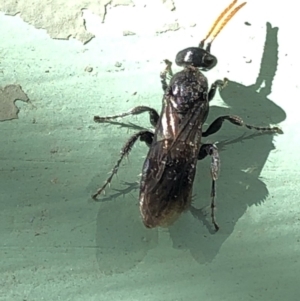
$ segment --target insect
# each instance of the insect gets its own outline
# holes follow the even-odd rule
[[[183,50],[178,53],[175,60],[177,65],[184,68],[177,73],[173,74],[170,61],[165,60],[166,66],[165,70],[160,74],[163,91],[162,107],[160,116],[153,108],[145,106],[138,106],[125,113],[106,117],[94,116],[94,122],[108,122],[113,119],[148,112],[150,117],[150,123],[154,127],[154,131],[146,130],[140,131],[131,136],[121,150],[121,154],[110,175],[103,185],[92,197],[96,199],[111,182],[113,177],[117,172],[123,158],[128,155],[135,143],[139,140],[146,143],[150,147],[142,169],[139,198],[141,216],[144,224],[147,228],[162,227],[170,225],[178,218],[181,213],[189,209],[191,205],[193,184],[196,171],[197,161],[209,156],[211,157],[211,164],[210,168],[212,181],[211,188],[211,219],[216,232],[219,228],[215,216],[216,182],[220,167],[220,158],[216,145],[201,142],[201,138],[211,135],[220,130],[224,121],[228,121],[232,124],[263,132],[283,133],[278,127],[264,127],[245,124],[240,117],[228,115],[217,117],[205,131],[203,125],[207,118],[209,111],[209,104],[218,89],[222,89],[226,84],[227,80],[216,80],[209,88],[207,79],[201,71],[208,71],[217,65],[217,58],[211,54],[211,46],[213,41],[225,25],[246,2],[234,7],[238,0],[234,0],[220,15],[205,38],[200,42],[198,47],[190,47]]]

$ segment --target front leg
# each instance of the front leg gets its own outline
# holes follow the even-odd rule
[[[228,83],[228,79],[226,78],[223,79],[225,80],[216,80],[212,85],[208,93],[208,101],[211,101],[214,97],[216,93],[217,88],[219,88],[219,90],[223,89],[227,84]]]
[[[168,87],[167,79],[169,76],[169,80],[173,75],[172,67],[172,62],[166,59],[164,61],[166,65],[165,69],[160,73],[161,82],[164,93],[166,91]]]

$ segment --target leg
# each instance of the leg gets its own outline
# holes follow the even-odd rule
[[[94,121],[99,123],[107,121],[113,119],[120,118],[131,115],[137,115],[148,111],[149,113],[150,119],[150,123],[155,127],[157,123],[159,118],[159,114],[153,109],[149,107],[145,106],[139,106],[132,109],[127,112],[115,115],[103,117],[98,116],[94,116]]]
[[[146,131],[140,131],[132,136],[126,143],[121,150],[121,154],[119,159],[113,168],[111,174],[100,189],[98,189],[96,193],[92,195],[92,198],[95,199],[103,192],[107,185],[111,183],[113,177],[117,172],[123,158],[128,155],[136,141],[139,139],[145,142],[148,146],[151,145],[153,138],[154,134],[152,132]]]
[[[244,126],[248,128],[249,129],[254,129],[258,131],[265,132],[272,132],[276,133],[281,134],[283,133],[281,129],[277,127],[263,127],[246,124],[244,122],[240,117],[236,116],[231,116],[227,115],[225,116],[221,116],[214,121],[208,128],[205,132],[202,133],[202,136],[205,137],[215,133],[220,130],[222,125],[225,120],[227,120],[233,124],[240,126]]]
[[[228,79],[226,78],[223,79],[225,80],[216,80],[212,85],[208,93],[208,101],[210,101],[214,98],[216,91],[217,88],[221,89],[220,90],[224,88],[227,84],[228,83]]]
[[[217,148],[214,144],[203,144],[200,149],[198,156],[199,161],[200,160],[204,159],[207,155],[210,155],[212,159],[211,164],[211,175],[212,179],[211,196],[211,219],[216,231],[218,231],[219,227],[215,219],[215,206],[216,186],[216,180],[217,180],[220,167],[220,160]]]
[[[164,61],[166,65],[165,70],[161,72],[160,76],[163,90],[165,92],[168,86],[167,81],[167,76],[168,74],[170,78],[171,77],[173,76],[173,72],[171,66],[172,66],[172,62],[170,62],[170,61],[166,59],[165,61],[164,59]]]

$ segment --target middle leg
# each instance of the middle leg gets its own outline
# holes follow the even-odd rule
[[[210,125],[206,131],[202,133],[202,137],[206,137],[215,133],[220,130],[224,121],[226,120],[235,125],[240,126],[244,126],[248,128],[249,129],[254,129],[258,131],[265,132],[272,132],[276,133],[281,134],[283,133],[281,129],[277,127],[267,127],[257,126],[246,124],[244,122],[240,117],[232,115],[224,115],[226,116],[221,116],[214,120],[212,124]]]
[[[94,116],[94,121],[98,123],[99,123],[111,120],[111,119],[122,118],[126,116],[133,115],[137,115],[145,112],[149,112],[150,121],[151,125],[155,127],[158,121],[159,117],[159,115],[156,110],[146,106],[138,106],[124,113],[103,117],[98,116]]]

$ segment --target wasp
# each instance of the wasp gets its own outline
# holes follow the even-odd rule
[[[220,116],[209,125],[207,129],[202,129],[209,112],[209,103],[214,97],[217,90],[225,87],[227,79],[217,80],[209,87],[207,79],[202,72],[211,70],[217,63],[217,58],[211,54],[211,46],[213,41],[227,23],[247,2],[235,6],[238,0],[234,0],[219,16],[204,39],[200,41],[198,47],[190,47],[180,51],[176,56],[175,63],[184,69],[173,75],[171,62],[165,59],[166,67],[160,75],[163,91],[162,108],[160,114],[151,107],[143,106],[136,107],[125,113],[106,117],[94,116],[94,122],[108,122],[113,119],[148,112],[154,131],[146,130],[140,131],[131,136],[121,150],[121,154],[110,175],[103,185],[92,197],[96,199],[111,182],[113,177],[117,172],[124,157],[128,155],[135,143],[139,140],[146,143],[149,148],[142,170],[140,185],[139,200],[140,213],[144,224],[147,228],[164,227],[171,225],[183,212],[188,210],[191,206],[193,185],[198,161],[210,155],[211,159],[210,169],[212,182],[211,187],[211,218],[215,231],[219,230],[215,215],[216,182],[218,178],[220,167],[220,158],[216,144],[202,143],[202,137],[207,137],[220,130],[224,121],[228,121],[232,124],[263,132],[283,133],[278,127],[264,127],[246,124],[240,117],[230,115]]]

